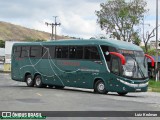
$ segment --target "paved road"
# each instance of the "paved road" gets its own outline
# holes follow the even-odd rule
[[[103,95],[95,94],[91,91],[93,90],[66,88],[60,90],[52,88],[53,89],[47,88],[41,88],[27,87],[25,83],[18,82],[11,80],[10,75],[11,74],[4,73],[0,73],[0,111],[160,111],[160,93],[154,93],[150,92],[142,93],[130,93],[126,95],[128,96],[119,96],[115,93],[108,93],[108,95]],[[108,119],[106,120],[114,119],[125,120],[122,118],[107,118],[104,117],[100,118],[56,118],[58,119],[71,120],[69,119],[80,120],[82,119],[95,120],[99,119],[103,120]],[[150,118],[138,118],[141,119],[147,120],[146,119],[150,120]],[[125,118],[126,119],[128,120],[136,119],[134,118]],[[157,119],[157,120],[160,118],[152,118],[152,120]],[[54,119],[52,118],[47,118],[50,119]]]

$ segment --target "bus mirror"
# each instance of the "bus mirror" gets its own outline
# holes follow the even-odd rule
[[[155,62],[153,57],[146,54],[145,53],[145,57],[149,58],[151,61],[151,66],[154,67],[154,64]]]
[[[124,65],[125,65],[126,61],[125,57],[121,54],[116,52],[108,52],[112,55],[114,55],[120,58],[121,60],[121,64]]]

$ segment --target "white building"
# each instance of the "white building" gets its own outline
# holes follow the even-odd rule
[[[151,42],[150,40],[150,48],[152,49],[156,49],[156,41],[152,40]],[[158,49],[160,49],[160,41],[158,41]]]
[[[0,48],[0,64],[3,60],[4,61],[5,52],[5,48]]]
[[[3,71],[4,69],[4,64],[5,52],[5,48],[0,48],[0,71]]]

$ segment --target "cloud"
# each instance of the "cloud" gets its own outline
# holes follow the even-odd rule
[[[46,24],[43,24],[47,21],[48,22],[54,22],[54,18],[52,16],[56,15],[60,17],[56,21],[63,23],[62,24],[58,29],[58,34],[72,35],[72,36],[88,38],[97,34],[97,30],[99,32],[101,31],[99,27],[97,26],[96,21],[95,10],[99,10],[99,5],[100,3],[106,1],[104,0],[80,0],[82,1],[72,0],[68,1],[64,0],[26,0],[28,1],[16,0],[13,1],[9,0],[3,0],[5,1],[1,1],[0,8],[0,20],[5,21],[11,22],[17,24],[31,28],[32,28],[49,32],[51,32],[51,28],[44,25]]]
[[[9,22],[16,24],[18,24],[26,27],[40,30],[48,32],[51,32],[51,27],[45,25],[45,22],[54,22],[54,18],[52,16],[57,15],[55,16],[60,16],[57,18],[57,22],[59,22],[63,25],[57,27],[57,33],[62,35],[66,35],[85,38],[89,38],[93,36],[95,36],[104,32],[99,29],[101,28],[97,25],[96,20],[97,18],[95,14],[95,10],[99,10],[100,9],[99,5],[103,2],[106,2],[106,0],[67,0],[15,0],[1,0],[0,9],[0,21],[4,21]],[[156,2],[156,0],[147,0],[147,8],[151,10],[146,14],[145,19],[145,23],[148,24],[148,23],[152,25],[153,26],[155,26]],[[150,30],[153,28],[151,27],[145,26],[145,31]],[[160,7],[159,9],[159,17],[160,15]],[[160,5],[160,0],[159,2],[159,7]],[[160,25],[160,20],[159,23]]]

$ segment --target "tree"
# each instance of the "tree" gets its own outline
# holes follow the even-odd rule
[[[145,47],[145,52],[148,53],[149,52],[148,49],[148,42],[151,38],[155,36],[155,33],[154,33],[156,29],[156,27],[154,29],[153,28],[151,32],[147,31],[146,33],[146,37],[143,38],[143,40]],[[160,25],[156,26],[158,27],[160,26]]]
[[[111,34],[111,35],[119,40],[122,39],[122,40],[135,43],[135,41],[134,37],[135,37],[139,39],[138,35],[135,29],[135,26],[137,26],[143,18],[145,12],[147,12],[147,8],[146,10],[145,8],[147,4],[146,1],[142,0],[133,0],[129,2],[127,2],[124,0],[110,0],[105,3],[101,3],[100,6],[101,7],[100,11],[95,11],[96,14],[98,18],[97,21],[101,28],[101,29],[106,31],[106,34]]]
[[[141,42],[141,41],[140,37],[137,32],[135,32],[132,34],[132,38],[131,38],[133,43],[139,46]]]

